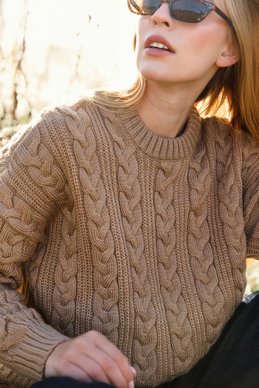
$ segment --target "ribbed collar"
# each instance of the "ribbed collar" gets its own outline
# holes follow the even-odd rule
[[[174,138],[159,136],[146,127],[144,123],[136,110],[131,109],[127,109],[121,109],[117,111],[118,115],[122,119],[125,129],[136,145],[145,153],[154,158],[167,160],[174,159],[181,159],[188,158],[192,153],[199,139],[201,128],[201,119],[199,114],[194,107],[186,123],[185,130],[181,136]]]

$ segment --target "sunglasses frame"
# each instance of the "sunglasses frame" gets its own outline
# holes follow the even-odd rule
[[[174,17],[173,12],[174,11],[171,11],[170,3],[172,3],[176,0],[160,0],[160,4],[154,12],[154,13],[146,13],[142,12],[139,8],[139,11],[137,10],[139,7],[135,2],[134,0],[127,0],[128,6],[131,12],[132,12],[139,15],[151,15],[155,13],[158,8],[164,3],[168,3],[169,4],[170,12],[171,17],[175,18],[175,19],[183,22],[192,23],[198,23],[205,19],[212,11],[216,12],[219,16],[223,18],[232,28],[233,26],[231,19],[222,11],[215,5],[214,1],[200,0],[200,3],[207,4],[208,4],[209,8],[209,12],[203,17],[199,19],[196,21],[191,21],[181,20]],[[134,11],[134,10],[136,6],[136,11]]]

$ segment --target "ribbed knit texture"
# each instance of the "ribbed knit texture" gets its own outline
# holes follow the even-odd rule
[[[28,387],[30,382],[38,380],[42,377],[47,357],[57,344],[69,337],[74,337],[93,329],[102,332],[126,355],[137,371],[137,385],[153,387],[188,371],[208,350],[218,337],[223,327],[242,298],[245,286],[245,260],[247,256],[259,257],[259,150],[246,136],[234,135],[228,127],[217,119],[201,119],[194,108],[191,114],[183,134],[175,139],[158,136],[147,129],[134,109],[103,110],[86,101],[81,101],[74,106],[61,108],[45,113],[42,119],[33,125],[9,148],[5,150],[1,165],[0,204],[0,361],[0,381],[7,381],[18,387]],[[20,285],[25,271],[31,295],[29,308],[24,306],[24,296],[15,291]]]

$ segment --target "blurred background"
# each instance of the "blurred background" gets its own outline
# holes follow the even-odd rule
[[[1,93],[0,106],[1,128],[26,121],[43,108],[50,105],[65,103],[85,94],[88,90],[98,87],[115,88],[127,86],[131,83],[135,75],[134,67],[133,40],[136,18],[127,9],[126,0],[0,0],[0,89]]]
[[[129,86],[135,78],[136,74],[134,63],[133,38],[137,17],[131,14],[127,8],[126,0],[0,0],[0,147],[6,143],[15,131],[44,109],[50,106],[71,102],[90,93],[94,88],[119,89]],[[248,260],[247,271],[248,284],[246,294],[259,290],[259,263],[253,260]]]

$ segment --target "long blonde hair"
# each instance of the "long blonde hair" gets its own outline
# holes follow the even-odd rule
[[[219,68],[195,102],[200,105],[199,106],[207,115],[216,114],[224,106],[228,105],[228,118],[233,128],[249,132],[254,139],[259,143],[259,51],[258,47],[259,37],[259,0],[224,0],[226,10],[233,24],[233,36],[238,46],[240,58],[237,63],[227,68]],[[146,86],[146,81],[139,75],[135,83],[129,89],[117,92],[96,92],[92,98],[96,104],[106,107],[127,107],[136,106],[141,100],[144,94]]]

